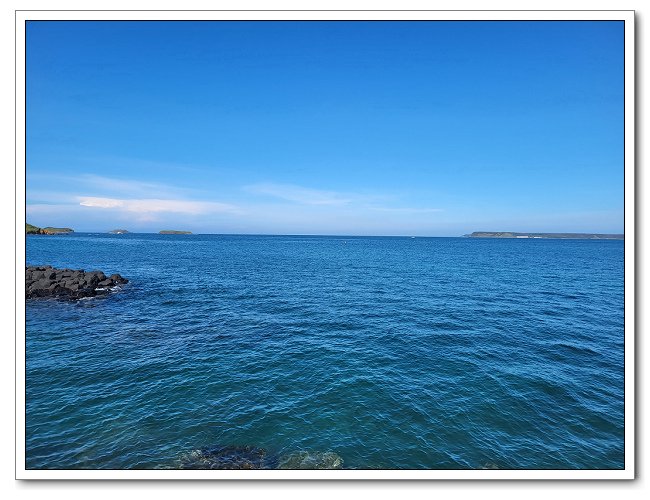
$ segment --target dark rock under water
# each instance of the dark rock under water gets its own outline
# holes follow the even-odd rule
[[[180,457],[180,469],[206,469],[211,470],[215,469],[230,470],[273,469],[275,464],[265,449],[249,446],[210,446],[190,451]]]
[[[284,469],[342,469],[343,459],[334,452],[314,452],[302,451],[280,456],[270,453],[265,449],[252,446],[210,446],[193,450],[181,456],[179,469],[224,470]]]
[[[314,452],[300,451],[281,458],[277,468],[280,469],[341,469],[343,464],[343,460],[340,456],[333,452]]]

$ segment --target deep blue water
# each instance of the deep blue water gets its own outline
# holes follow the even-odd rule
[[[346,468],[450,469],[454,468],[613,469],[624,468],[624,358],[623,241],[434,238],[77,234],[27,237],[27,263],[120,273],[131,282],[111,296],[76,302],[33,300],[26,305],[26,467],[31,468],[175,468],[189,451],[206,446],[251,445],[278,457],[300,451],[337,453]]]

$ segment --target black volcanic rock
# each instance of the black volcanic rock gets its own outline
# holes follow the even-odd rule
[[[109,289],[121,284],[128,283],[127,279],[118,274],[112,274],[109,279],[102,271],[90,271],[66,269],[56,269],[49,266],[26,266],[25,283],[26,299],[42,297],[50,297],[65,298],[73,300],[85,297],[91,297],[108,293]]]

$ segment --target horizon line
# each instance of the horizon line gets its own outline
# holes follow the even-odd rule
[[[410,234],[343,234],[307,233],[258,233],[254,232],[248,233],[223,233],[219,232],[197,233],[189,231],[189,233],[179,234],[161,234],[171,236],[179,236],[183,235],[188,236],[209,235],[232,236],[307,236],[330,237],[391,237],[422,238],[462,238],[467,237],[474,233],[501,233],[524,234],[535,234],[539,235],[558,234],[593,235],[625,236],[625,232],[591,232],[569,231],[542,232],[530,231],[475,231],[468,233],[457,235],[423,235],[408,233]],[[72,229],[72,233],[81,234],[108,234],[121,235],[113,232],[115,230],[78,231]],[[160,231],[127,231],[121,234],[148,234],[161,235]],[[69,233],[57,233],[60,235],[71,234]],[[34,234],[31,236],[46,236],[42,235]]]

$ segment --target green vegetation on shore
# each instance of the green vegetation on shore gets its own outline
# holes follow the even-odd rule
[[[26,223],[26,234],[41,234],[42,229],[38,227],[30,224]]]
[[[50,227],[40,228],[36,226],[26,223],[26,234],[44,234],[48,235],[57,234],[65,234],[74,232],[74,230],[70,228],[60,228]]]
[[[186,231],[170,230],[163,230],[158,233],[160,234],[193,234],[189,231]]]

